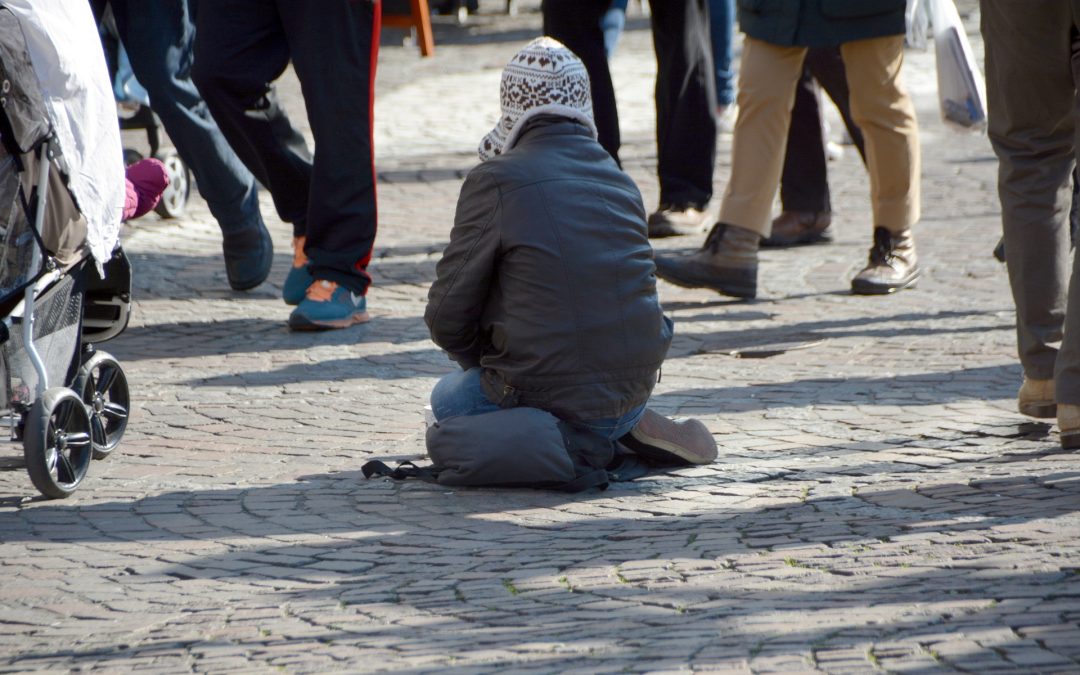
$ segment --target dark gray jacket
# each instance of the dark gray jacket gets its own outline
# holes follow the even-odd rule
[[[617,417],[648,400],[672,337],[671,321],[662,315],[655,287],[655,270],[640,191],[582,125],[564,118],[540,117],[530,122],[513,149],[472,169],[463,184],[450,241],[438,265],[425,316],[433,340],[464,368],[484,366],[483,388],[492,401],[504,407],[524,405],[543,409],[569,421]]]
[[[906,0],[738,0],[738,17],[741,30],[751,37],[780,46],[831,47],[858,40],[904,34]]]

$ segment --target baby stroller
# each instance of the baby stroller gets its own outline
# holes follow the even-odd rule
[[[130,400],[126,376],[117,361],[91,344],[113,338],[126,328],[130,309],[131,267],[119,247],[104,265],[104,278],[84,245],[87,231],[58,216],[65,209],[78,215],[72,195],[65,186],[65,162],[28,57],[25,39],[18,19],[0,5],[0,415],[11,426],[10,441],[22,443],[27,470],[35,487],[50,499],[69,496],[85,477],[92,459],[106,458],[119,444],[127,425]]]

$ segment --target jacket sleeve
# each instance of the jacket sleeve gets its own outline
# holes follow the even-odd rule
[[[498,220],[501,209],[498,185],[492,176],[483,170],[470,173],[462,187],[449,243],[436,267],[436,279],[430,289],[425,317],[433,341],[464,369],[478,366],[488,340],[481,329],[481,319],[495,273],[499,245]]]

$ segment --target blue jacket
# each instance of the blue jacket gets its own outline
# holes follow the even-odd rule
[[[904,34],[906,0],[738,0],[738,16],[741,30],[748,36],[779,46],[829,47],[858,40]]]

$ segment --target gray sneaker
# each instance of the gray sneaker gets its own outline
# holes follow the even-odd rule
[[[657,238],[696,234],[703,232],[707,228],[709,217],[707,211],[691,205],[676,206],[661,204],[660,209],[648,217],[648,237]]]
[[[704,465],[713,462],[717,455],[717,445],[711,433],[703,423],[695,419],[673,420],[646,408],[642,418],[629,434],[620,439],[621,443],[636,454],[655,463],[672,466],[687,465]]]
[[[752,231],[718,222],[709,234],[702,248],[691,255],[679,257],[656,256],[655,261],[658,277],[676,285],[688,288],[707,288],[728,296],[748,299],[756,297],[757,281],[759,235]]]

